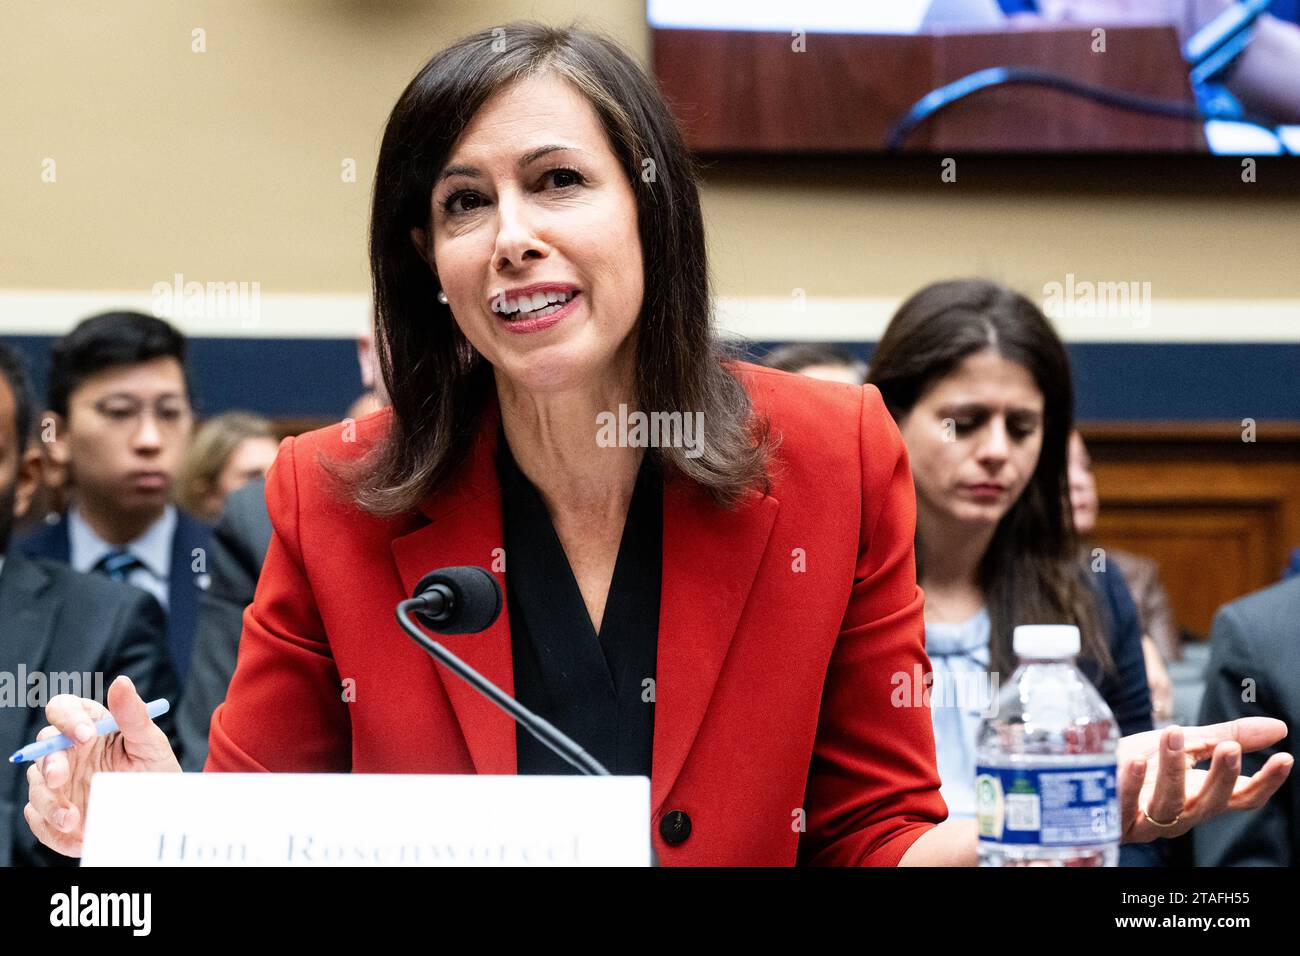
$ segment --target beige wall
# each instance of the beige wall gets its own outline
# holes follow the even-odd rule
[[[0,7],[0,289],[146,290],[177,272],[197,281],[260,281],[263,294],[366,292],[365,236],[370,180],[382,125],[401,88],[432,51],[461,34],[523,16],[562,23],[578,15],[624,42],[645,64],[649,41],[642,0],[487,2],[351,0],[155,0],[78,0],[53,4],[25,0]],[[937,277],[980,272],[1032,290],[1072,272],[1084,279],[1150,281],[1155,295],[1180,299],[1300,299],[1300,270],[1280,266],[1293,261],[1300,197],[1257,199],[1244,186],[1240,197],[1034,194],[956,186],[919,188],[875,181],[869,164],[749,163],[710,170],[704,192],[718,293],[735,297],[786,296],[797,286],[816,296],[897,297]],[[206,31],[206,53],[191,52],[194,28]],[[341,182],[341,163],[356,161],[357,182]],[[42,183],[42,163],[53,158],[58,181]]]

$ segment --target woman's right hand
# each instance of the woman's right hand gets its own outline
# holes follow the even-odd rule
[[[113,681],[107,693],[108,710],[94,700],[67,695],[53,697],[45,709],[49,725],[36,736],[39,741],[62,732],[76,742],[76,747],[47,755],[28,768],[29,800],[23,811],[26,820],[39,842],[62,854],[78,858],[81,854],[87,802],[92,775],[101,771],[180,772],[180,766],[165,735],[147,715],[146,705],[124,674]],[[100,737],[94,736],[94,722],[112,714],[120,730]]]

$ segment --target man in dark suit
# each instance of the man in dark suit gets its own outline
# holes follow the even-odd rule
[[[1295,753],[1294,728],[1300,725],[1300,578],[1293,578],[1225,605],[1216,615],[1211,634],[1211,655],[1206,674],[1206,688],[1199,719],[1201,724],[1221,722],[1244,716],[1265,716],[1284,720],[1293,730],[1274,746],[1243,754],[1241,774],[1254,774],[1275,752]],[[1300,866],[1300,786],[1289,778],[1271,800],[1258,810],[1221,816],[1203,823],[1193,831],[1195,862],[1200,866]]]
[[[68,465],[73,487],[73,503],[66,515],[16,543],[25,556],[66,563],[79,572],[99,572],[152,593],[166,612],[168,651],[182,685],[188,671],[200,591],[208,585],[207,554],[211,531],[209,526],[181,512],[171,501],[172,487],[190,436],[193,418],[184,364],[185,338],[163,320],[137,313],[117,312],[87,318],[51,349],[47,420],[51,455]]]
[[[0,756],[5,757],[32,741],[45,725],[44,706],[58,692],[104,699],[107,687],[118,674],[126,674],[146,700],[161,697],[174,700],[178,689],[163,640],[163,614],[156,600],[143,591],[97,576],[79,574],[60,564],[25,558],[8,547],[13,521],[26,510],[39,479],[39,449],[26,447],[32,416],[32,402],[25,370],[14,352],[0,342],[0,710]],[[70,864],[70,860],[38,844],[22,815],[27,799],[26,765],[0,767],[0,865]],[[171,730],[166,714],[160,724],[166,733]]]
[[[201,596],[198,622],[186,692],[177,717],[177,729],[181,747],[180,758],[184,771],[201,771],[207,758],[209,726],[213,712],[223,702],[236,665],[244,609],[251,603],[273,531],[265,501],[265,480],[256,480],[230,494],[213,533],[210,552],[211,585]]]

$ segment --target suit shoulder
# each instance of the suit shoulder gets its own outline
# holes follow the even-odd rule
[[[1233,616],[1242,626],[1242,638],[1252,643],[1279,641],[1283,640],[1300,641],[1300,578],[1291,578],[1232,601],[1219,609],[1216,618],[1222,615]]]
[[[102,574],[79,572],[64,563],[47,559],[27,559],[47,576],[50,600],[58,598],[75,591],[78,596],[78,602],[89,608],[95,608],[95,616],[102,619],[104,614],[115,615],[120,609],[152,604],[160,608],[155,598],[146,591],[126,583],[114,581]]]
[[[56,558],[59,553],[67,550],[63,543],[67,537],[66,519],[59,515],[57,520],[43,524],[14,539],[14,546],[19,553],[30,558]]]
[[[1118,608],[1126,601],[1132,603],[1132,591],[1130,583],[1130,568],[1125,567],[1121,562],[1114,562],[1106,568],[1106,572],[1102,574],[1093,574],[1089,576],[1098,582],[1101,592],[1112,605]]]
[[[1158,565],[1154,560],[1143,555],[1119,549],[1112,549],[1109,553],[1110,557],[1123,571],[1127,579],[1131,582],[1151,576],[1158,576]]]
[[[265,498],[266,484],[264,479],[258,479],[233,492],[228,498],[213,532],[214,541],[228,548],[259,568],[264,559],[273,531]]]

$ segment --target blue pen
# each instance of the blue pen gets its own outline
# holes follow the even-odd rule
[[[49,754],[74,747],[76,743],[66,735],[61,733],[46,739],[26,745],[11,756],[8,761],[13,764],[36,760]],[[160,698],[146,703],[148,717],[152,720],[168,712],[170,705],[166,699]],[[95,726],[96,738],[120,730],[116,721],[111,715],[96,722]]]

